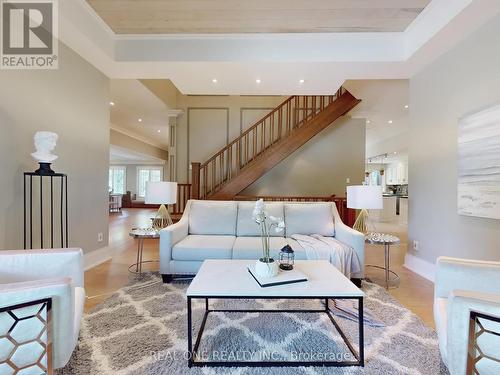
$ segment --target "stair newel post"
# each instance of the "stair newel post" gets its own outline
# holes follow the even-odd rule
[[[192,167],[192,191],[191,196],[192,194],[192,199],[199,199],[200,197],[200,173],[201,163],[197,162],[193,162],[191,163]]]
[[[296,106],[297,100],[297,96],[295,96],[292,103],[291,104],[291,122],[290,131],[294,129],[296,123],[296,119],[297,105]]]
[[[288,135],[290,131],[291,117],[291,100],[289,100],[287,101],[286,114],[286,134]]]
[[[278,113],[278,133],[277,140],[280,140],[282,136],[282,109],[284,108],[280,107]]]
[[[309,116],[309,96],[305,96],[304,114],[304,123],[308,120]]]

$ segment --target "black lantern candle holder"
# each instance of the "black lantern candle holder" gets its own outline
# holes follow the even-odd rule
[[[287,245],[281,249],[279,257],[280,265],[281,269],[286,271],[291,270],[293,269],[294,261],[294,252],[292,248],[288,245]]]

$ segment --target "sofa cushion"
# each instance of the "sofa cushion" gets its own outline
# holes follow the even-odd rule
[[[261,236],[261,231],[260,227],[252,218],[253,210],[255,206],[255,202],[239,202],[238,205],[237,230],[237,236]],[[283,203],[275,202],[265,202],[265,208],[268,214],[279,218],[284,218],[284,212]],[[269,236],[276,237],[284,237],[284,231],[277,233],[273,230]]]
[[[254,259],[256,260],[262,257],[262,241],[260,237],[237,237],[235,241],[233,246],[232,257],[234,259]],[[281,237],[271,237],[270,240],[271,257],[278,261],[279,257],[279,253],[282,248],[287,245],[285,238]]]
[[[235,238],[235,236],[213,235],[189,235],[174,246],[172,252],[172,260],[189,260],[222,259],[230,259]]]
[[[189,210],[189,234],[198,235],[235,235],[236,231],[237,207],[237,202],[231,201],[192,201]]]
[[[305,235],[318,234],[325,236],[335,236],[332,206],[332,203],[325,203],[303,204],[297,203],[299,204],[284,204],[286,231],[286,236],[290,237],[295,234],[301,234]]]

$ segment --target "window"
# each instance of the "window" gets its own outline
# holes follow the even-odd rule
[[[122,166],[110,166],[109,171],[109,192],[116,194],[125,194],[126,186],[126,167]]]
[[[149,181],[157,182],[162,180],[162,175],[163,167],[137,167],[137,188],[138,196],[144,199],[146,190],[146,183]]]

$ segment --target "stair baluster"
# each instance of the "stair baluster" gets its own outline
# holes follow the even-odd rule
[[[346,90],[341,87],[334,95],[322,96],[291,96],[277,107],[254,124],[203,164],[193,163],[192,172],[193,196],[202,199],[208,198],[219,190],[232,179],[239,175],[243,169],[253,164],[271,148],[291,135],[295,130],[307,125],[343,95]]]

